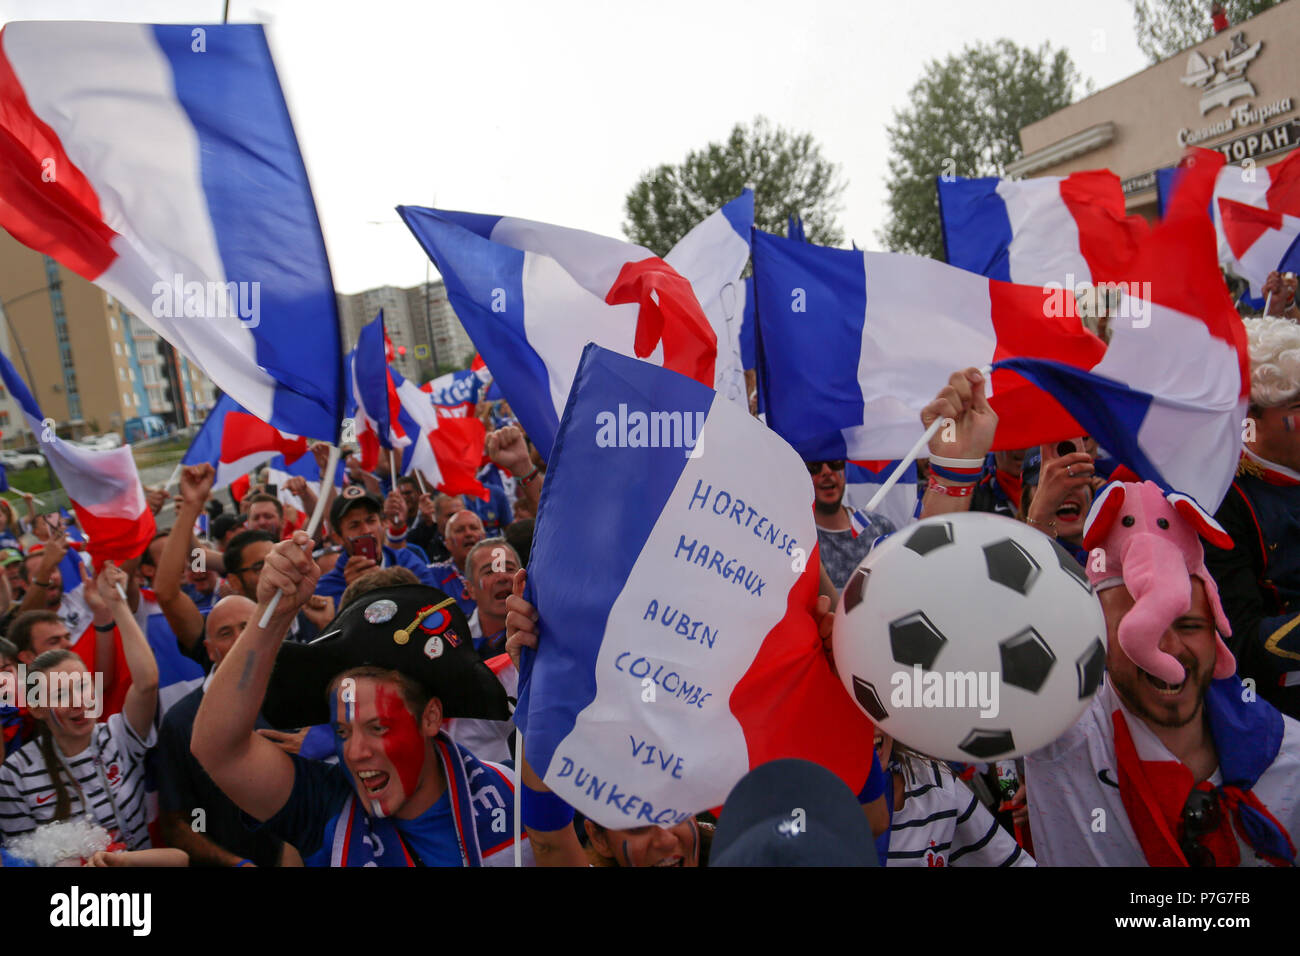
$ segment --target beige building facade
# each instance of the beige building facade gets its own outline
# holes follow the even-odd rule
[[[24,379],[45,416],[53,420],[60,435],[71,437],[112,431],[120,434],[127,419],[155,415],[180,427],[200,420],[214,401],[214,387],[201,370],[170,348],[156,333],[95,285],[0,231],[0,324],[5,325],[0,347]],[[5,448],[34,444],[34,436],[24,433],[23,418],[6,394],[0,401],[0,428]]]
[[[1219,150],[1246,175],[1283,159],[1300,141],[1300,2],[1279,4],[1141,72],[1040,120],[1020,131],[1024,157],[1006,168],[1008,176],[1063,176],[1076,171],[1109,168],[1122,179],[1128,211],[1154,219],[1157,214],[1157,171],[1175,166],[1189,144]]]

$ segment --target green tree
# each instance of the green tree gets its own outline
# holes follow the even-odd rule
[[[1133,0],[1135,33],[1138,45],[1152,63],[1158,62],[1213,36],[1210,12],[1212,4],[1204,0]],[[1279,0],[1226,0],[1221,4],[1230,23],[1236,24],[1274,6]]]
[[[789,215],[802,216],[806,238],[818,244],[839,245],[844,239],[834,219],[845,184],[839,178],[839,168],[822,157],[820,148],[811,135],[775,127],[761,115],[749,127],[738,123],[724,142],[712,142],[701,150],[690,152],[679,165],[664,164],[642,175],[625,199],[625,236],[662,256],[690,229],[740,193],[748,185],[755,189],[755,224],[765,231],[785,235]]]
[[[974,44],[941,62],[931,60],[909,94],[909,107],[895,111],[893,124],[887,128],[890,144],[887,192],[888,221],[877,238],[891,250],[943,259],[935,178],[941,175],[972,177],[1003,175],[1006,165],[1022,156],[1019,132],[1024,127],[1069,104],[1082,79],[1067,54],[1044,45],[1035,51],[1003,38],[991,44]]]

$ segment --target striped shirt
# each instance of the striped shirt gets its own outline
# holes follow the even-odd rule
[[[150,848],[145,803],[145,754],[156,742],[156,731],[151,726],[148,739],[143,741],[120,713],[95,726],[91,745],[74,757],[65,760],[70,773],[80,785],[69,787],[72,815],[81,815],[88,805],[96,822],[132,850]],[[9,757],[0,768],[0,829],[7,840],[52,821],[58,804],[52,781],[40,753],[39,742],[33,740]],[[67,773],[61,777],[67,787]]]
[[[891,819],[888,866],[1034,866],[1035,862],[1000,825],[968,787],[945,768],[941,770],[935,761],[913,763],[914,769],[903,766],[904,799]]]

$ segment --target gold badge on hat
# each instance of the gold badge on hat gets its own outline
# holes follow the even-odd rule
[[[421,609],[414,620],[406,627],[394,632],[393,639],[396,644],[403,645],[408,643],[413,632],[425,618],[437,611],[455,602],[455,597],[449,597],[442,602]]]

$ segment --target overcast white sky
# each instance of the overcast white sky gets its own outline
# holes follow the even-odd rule
[[[877,248],[875,232],[883,224],[888,125],[928,60],[947,56],[971,42],[1007,37],[1023,45],[1062,45],[1099,90],[1147,65],[1134,40],[1130,0],[804,0],[800,3],[727,0],[659,0],[652,4],[494,0],[449,3],[429,0],[230,0],[230,22],[266,22],[312,181],[338,291],[351,293],[386,284],[409,286],[424,280],[425,255],[392,209],[401,203],[525,217],[622,237],[623,197],[643,171],[725,136],[734,124],[762,113],[780,125],[812,133],[848,181],[839,222],[861,248]],[[0,0],[0,19],[74,19],[219,24],[224,0]]]

